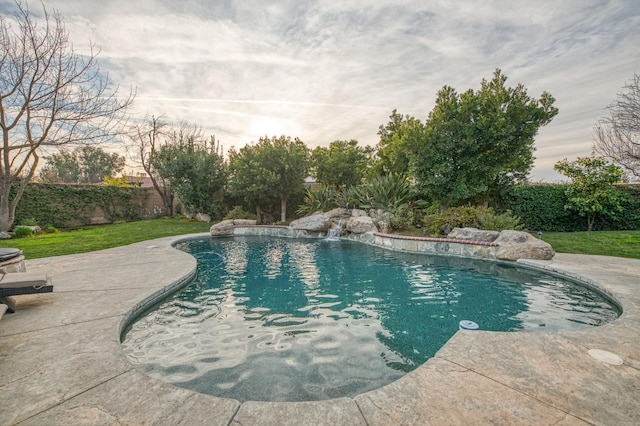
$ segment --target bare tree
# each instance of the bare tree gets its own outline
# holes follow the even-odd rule
[[[40,157],[39,152],[45,147],[56,147],[69,144],[85,144],[105,141],[118,134],[127,108],[133,101],[134,93],[130,92],[127,97],[118,98],[118,88],[112,88],[107,76],[100,72],[97,62],[97,53],[92,45],[89,55],[82,55],[74,51],[61,15],[55,11],[50,15],[43,5],[43,19],[34,19],[26,6],[16,1],[17,10],[14,18],[0,17],[0,125],[2,132],[2,144],[0,148],[0,230],[5,231],[10,229],[14,221],[15,209],[27,184],[34,176]],[[11,193],[12,185],[16,191]]]
[[[171,132],[166,121],[161,117],[152,116],[147,118],[140,124],[134,125],[128,139],[126,146],[131,160],[139,164],[149,176],[154,188],[162,198],[166,214],[170,216],[173,215],[174,194],[168,180],[162,177],[158,172],[155,166],[156,159],[161,148],[166,141],[167,137]]]
[[[618,94],[616,100],[608,107],[609,115],[598,122],[594,130],[595,136],[594,150],[604,156],[623,167],[629,173],[640,178],[640,75],[635,74],[632,80],[624,86],[625,92]]]

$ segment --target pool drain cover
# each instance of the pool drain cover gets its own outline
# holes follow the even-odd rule
[[[623,365],[623,359],[614,353],[598,349],[589,349],[588,353],[591,357],[599,361],[612,365]]]

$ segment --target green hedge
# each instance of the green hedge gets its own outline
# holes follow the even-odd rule
[[[640,230],[640,185],[636,184],[630,185],[619,185],[618,188],[624,195],[624,199],[622,203],[623,210],[615,215],[613,218],[597,218],[593,229],[600,230]]]
[[[93,223],[92,219],[97,215],[102,216],[97,208],[101,208],[107,221],[112,222],[121,220],[130,221],[141,219],[142,214],[149,191],[134,188],[107,186],[47,184],[30,183],[26,188],[16,210],[15,224],[32,220],[41,225],[52,225],[59,228],[67,228],[85,225]]]
[[[563,208],[567,203],[566,190],[567,184],[526,184],[516,186],[502,201],[502,208],[510,211],[515,215],[519,217],[524,227],[530,231],[551,231],[562,232],[585,231],[587,227],[586,218],[579,216],[576,212]],[[613,217],[599,216],[594,224],[594,230],[640,230],[640,185],[619,185],[617,189],[626,195],[623,203],[623,211]]]

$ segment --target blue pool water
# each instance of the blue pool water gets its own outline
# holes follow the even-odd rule
[[[198,261],[198,274],[194,282],[147,313],[130,326],[122,343],[128,358],[150,375],[179,386],[203,393],[246,401],[309,401],[356,395],[394,381],[432,357],[457,332],[460,320],[472,320],[483,330],[505,331],[568,330],[600,325],[615,319],[620,312],[600,295],[576,284],[530,270],[494,262],[400,253],[346,241],[298,240],[257,237],[233,237],[180,243],[178,248],[194,255]]]

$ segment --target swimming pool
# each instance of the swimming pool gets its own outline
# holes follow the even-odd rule
[[[439,257],[400,253],[346,241],[335,242],[257,237],[233,237],[181,242],[177,247],[194,255],[198,260],[198,275],[192,284],[140,318],[126,333],[123,346],[129,359],[150,375],[194,391],[241,400],[284,401],[318,400],[356,395],[394,381],[432,357],[458,329],[459,320],[473,320],[484,330],[504,331],[569,330],[604,324],[617,317],[619,311],[601,296],[573,283],[509,264],[449,257]]]

